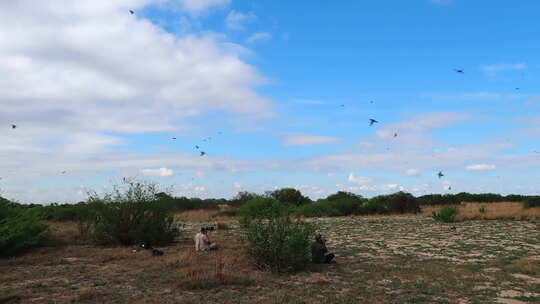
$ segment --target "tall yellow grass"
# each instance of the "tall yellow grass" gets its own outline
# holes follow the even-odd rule
[[[482,219],[487,220],[503,219],[520,220],[527,220],[540,219],[540,208],[534,208],[524,209],[522,202],[509,202],[483,203],[472,202],[468,203],[463,203],[459,205],[450,205],[457,208],[458,212],[457,219],[461,221],[464,220],[478,220]],[[436,212],[445,206],[426,206],[422,208],[422,215],[430,215],[434,212]],[[482,208],[484,212],[481,212]]]

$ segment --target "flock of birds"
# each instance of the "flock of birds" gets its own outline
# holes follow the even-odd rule
[[[200,156],[202,157],[208,154],[204,151],[200,149],[202,148],[198,145],[195,145],[195,149],[198,151]],[[375,124],[379,123],[379,121],[373,118],[369,118],[369,125],[370,127],[374,125]],[[464,74],[466,72],[462,69],[454,69],[455,72],[460,74]],[[437,174],[438,178],[440,179],[445,176],[441,170]],[[212,137],[206,137],[201,141],[206,142],[212,141]],[[12,124],[11,125],[11,129],[16,129],[18,125]],[[135,11],[131,10],[129,10],[130,15],[135,15]],[[394,132],[393,136],[395,139],[398,135],[398,133]],[[172,136],[171,140],[176,140],[177,138]],[[340,107],[345,107],[345,105],[341,103]],[[66,174],[66,171],[62,171],[61,174]],[[448,190],[451,190],[451,186],[448,186]],[[517,87],[514,89],[518,90],[521,88]],[[369,102],[372,104],[375,102],[371,101]],[[222,134],[222,132],[218,132],[218,134]],[[538,153],[538,150],[533,152]]]

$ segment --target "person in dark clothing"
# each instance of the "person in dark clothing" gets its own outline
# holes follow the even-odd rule
[[[331,263],[335,256],[333,253],[329,253],[327,248],[326,246],[326,242],[319,233],[315,238],[315,242],[313,242],[311,246],[312,256],[312,262],[320,264],[320,263],[324,263],[326,264]]]

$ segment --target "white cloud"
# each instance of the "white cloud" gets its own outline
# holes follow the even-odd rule
[[[410,176],[419,176],[420,174],[420,170],[415,168],[410,168],[405,171],[405,175]]]
[[[298,146],[317,145],[335,143],[341,140],[338,138],[322,136],[318,136],[305,134],[293,133],[286,133],[284,137],[284,144],[288,146]]]
[[[247,40],[247,42],[252,43],[254,43],[258,41],[267,41],[271,39],[272,39],[272,34],[267,32],[259,32],[252,34]]]
[[[160,168],[158,169],[144,169],[142,170],[142,174],[146,176],[152,176],[165,177],[174,175],[173,170],[166,168]]]
[[[256,19],[256,15],[252,12],[244,13],[238,12],[234,10],[231,10],[227,16],[225,22],[227,28],[231,30],[244,30],[245,28],[244,23],[251,21],[255,19]]]
[[[494,170],[496,169],[496,165],[492,164],[477,164],[473,165],[468,165],[466,168],[466,170],[471,171],[481,171]]]
[[[508,71],[517,71],[527,69],[527,65],[524,63],[506,64],[502,63],[504,64],[496,64],[484,66],[483,65],[482,69],[485,73],[493,75],[499,72]]]
[[[373,181],[369,178],[360,176],[356,176],[355,174],[351,173],[349,173],[348,177],[348,181],[351,183],[355,183],[361,185],[363,185],[371,183]]]

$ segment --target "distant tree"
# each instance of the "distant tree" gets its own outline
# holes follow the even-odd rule
[[[261,198],[262,196],[256,193],[245,191],[240,191],[230,202],[230,204],[235,207],[238,207],[243,205],[249,201],[254,199]]]
[[[289,203],[298,206],[308,203],[312,202],[311,201],[308,197],[303,196],[301,192],[299,190],[292,188],[281,188],[283,189],[278,189],[273,191],[269,193],[272,198],[283,203]]]

